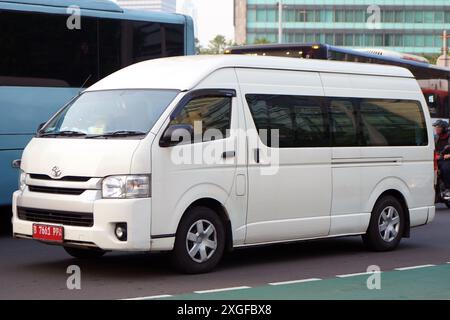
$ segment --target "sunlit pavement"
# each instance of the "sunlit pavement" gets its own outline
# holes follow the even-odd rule
[[[124,299],[128,298],[225,299],[450,299],[450,247],[450,210],[440,206],[437,211],[436,220],[430,225],[411,230],[411,238],[403,240],[398,250],[392,252],[376,253],[365,250],[360,237],[342,238],[237,250],[226,256],[215,272],[199,275],[179,275],[170,268],[167,254],[149,254],[111,253],[98,260],[79,260],[69,257],[62,248],[43,244],[34,241],[13,239],[4,232],[0,237],[0,299]],[[80,266],[81,273],[81,290],[69,290],[66,284],[68,277],[67,268],[72,265]],[[362,274],[373,264],[381,269],[380,280],[381,289],[368,290],[367,281],[371,274]],[[310,279],[322,279],[314,281],[304,282]]]

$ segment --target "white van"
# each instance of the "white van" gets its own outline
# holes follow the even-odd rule
[[[382,251],[396,249],[402,237],[409,237],[410,228],[427,224],[434,219],[433,156],[434,144],[430,118],[423,95],[415,79],[407,69],[378,65],[268,57],[237,56],[199,56],[167,58],[138,63],[115,73],[86,90],[61,110],[41,128],[24,151],[21,166],[20,188],[13,196],[13,232],[15,237],[33,239],[63,246],[70,255],[81,258],[101,256],[107,251],[171,251],[176,267],[187,273],[207,272],[216,266],[225,250],[239,247],[310,239],[362,235],[364,242],[373,250]]]

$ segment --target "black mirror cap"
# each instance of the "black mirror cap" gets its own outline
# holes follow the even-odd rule
[[[181,143],[185,144],[193,142],[194,134],[194,130],[192,125],[188,124],[174,124],[176,125],[171,125],[166,128],[159,141],[159,146],[164,148],[169,147],[175,146]],[[174,137],[178,137],[178,140],[173,140]]]
[[[38,135],[44,126],[45,126],[46,122],[42,123],[40,123],[37,129],[37,133]]]
[[[11,163],[11,167],[15,169],[20,169],[21,163],[21,159],[15,159],[17,160],[13,160]]]

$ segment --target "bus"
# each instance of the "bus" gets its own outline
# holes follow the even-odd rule
[[[272,56],[280,56],[296,58],[346,61],[351,62],[372,63],[399,66],[409,69],[415,77],[421,87],[427,101],[431,116],[433,120],[442,119],[448,121],[450,116],[448,96],[449,88],[450,69],[430,64],[427,60],[422,57],[407,54],[403,54],[380,49],[351,49],[325,44],[304,43],[306,44],[272,44],[252,45],[236,46],[225,49],[225,54],[238,54]]]
[[[10,207],[13,191],[17,189],[20,160],[23,149],[34,135],[39,124],[45,122],[59,109],[85,88],[117,70],[140,61],[163,57],[190,55],[195,53],[194,29],[192,20],[189,16],[159,12],[128,10],[122,8],[114,2],[103,0],[90,1],[86,0],[9,0],[0,2],[0,183],[0,207]]]

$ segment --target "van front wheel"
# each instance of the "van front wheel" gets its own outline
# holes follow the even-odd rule
[[[180,223],[177,231],[174,248],[172,255],[172,261],[175,267],[180,271],[186,273],[203,273],[211,271],[219,262],[223,254],[225,246],[225,237],[223,224],[219,216],[212,210],[206,207],[196,207],[188,211]]]
[[[404,219],[405,213],[401,204],[395,197],[387,196],[378,201],[375,206],[372,213],[369,227],[365,235],[363,235],[363,240],[367,247],[375,251],[387,251],[396,249],[400,242],[403,235],[404,227]]]

